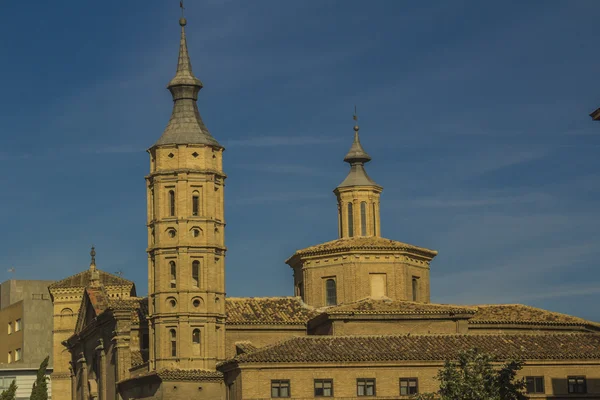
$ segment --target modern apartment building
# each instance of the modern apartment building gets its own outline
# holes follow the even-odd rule
[[[46,356],[50,355],[48,377],[52,370],[52,349],[53,309],[48,287],[54,281],[20,280],[9,280],[0,284],[0,392],[4,391],[14,379],[18,385],[17,399],[28,399],[40,364]],[[51,383],[49,382],[49,395],[51,395]]]

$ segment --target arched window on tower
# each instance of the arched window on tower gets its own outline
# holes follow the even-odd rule
[[[351,203],[348,203],[348,235],[349,237],[353,237],[354,236],[353,221],[353,203],[349,202]]]
[[[198,356],[200,355],[200,347],[201,343],[200,338],[200,330],[198,329],[194,329],[192,335],[192,345],[193,355]]]
[[[336,282],[334,279],[327,279],[326,282],[326,305],[328,306],[337,304]]]
[[[171,216],[175,216],[175,192],[172,190],[170,190],[169,193],[169,215]]]
[[[373,209],[373,218],[372,216],[373,224],[373,235],[376,236],[377,236],[377,221],[376,206],[374,202],[372,207]]]
[[[194,191],[192,197],[192,215],[194,216],[198,216],[200,213],[200,198],[199,193],[198,191]]]
[[[176,288],[177,284],[176,285],[177,277],[177,272],[176,265],[174,261],[170,261],[169,263],[170,269],[170,287],[172,288]]]
[[[170,336],[170,345],[171,357],[176,357],[177,355],[177,334],[175,329],[171,329],[169,334]]]
[[[198,288],[199,286],[200,263],[198,260],[194,260],[192,263],[192,283],[194,287]]]
[[[366,236],[367,234],[367,219],[366,212],[367,214],[366,206],[366,202],[361,202],[360,210],[361,214],[361,236]]]

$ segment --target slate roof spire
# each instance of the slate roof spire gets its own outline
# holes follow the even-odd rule
[[[361,145],[359,137],[359,126],[357,122],[354,128],[354,139],[350,149],[346,156],[344,157],[344,161],[350,164],[351,168],[349,174],[345,179],[338,187],[358,186],[362,186],[366,185],[371,186],[378,186],[367,174],[364,168],[364,164],[372,160],[371,158]],[[358,118],[355,111],[353,118],[356,122]]]
[[[170,120],[162,135],[157,142],[153,146],[173,144],[202,144],[222,148],[222,147],[212,136],[204,124],[198,110],[197,103],[198,93],[203,86],[202,82],[194,76],[188,50],[185,29],[187,21],[183,16],[179,21],[181,28],[181,35],[177,69],[175,77],[171,80],[167,86],[172,95],[174,103],[173,109]]]

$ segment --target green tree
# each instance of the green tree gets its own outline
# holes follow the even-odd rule
[[[37,372],[37,376],[33,386],[31,395],[29,400],[48,400],[47,378],[46,375],[47,365],[48,367],[49,356],[42,361]]]
[[[13,380],[10,385],[8,389],[4,390],[0,395],[0,400],[15,400],[17,387],[16,382],[17,381]]]
[[[444,366],[435,377],[440,383],[440,388],[438,392],[415,395],[415,400],[430,400],[434,399],[445,400],[521,400],[528,398],[522,393],[526,385],[524,379],[516,379],[516,375],[523,365],[522,360],[510,360],[498,368],[493,365],[498,362],[492,355],[479,352],[476,348],[466,351],[460,352],[456,361],[446,361]]]

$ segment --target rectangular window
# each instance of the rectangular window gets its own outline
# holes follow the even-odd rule
[[[414,277],[413,275],[412,280],[412,300],[415,302],[419,301],[418,300],[419,295],[418,286],[418,277]]]
[[[377,236],[377,221],[376,206],[374,202],[373,205],[373,235],[376,236]]]
[[[367,233],[367,219],[366,202],[361,202],[360,210],[361,212],[361,235],[366,237]]]
[[[21,330],[22,328],[22,323],[21,319],[17,319],[15,322],[15,332],[17,332]]]
[[[12,322],[9,322],[8,325],[8,335],[11,335],[13,333],[13,329]]]
[[[528,376],[526,378],[526,383],[527,393],[531,394],[540,393],[545,393],[544,382],[544,377],[540,377]]]
[[[349,203],[347,204],[348,218],[348,235],[349,237],[353,237],[354,236],[353,219],[353,203]]]
[[[376,396],[376,382],[375,378],[358,378],[357,381],[357,396]]]
[[[583,394],[587,393],[587,391],[586,378],[582,376],[569,376],[568,379],[568,393],[579,394]]]
[[[271,398],[285,398],[290,397],[290,380],[271,380]]]
[[[400,395],[403,396],[408,396],[413,395],[418,393],[418,379],[416,378],[400,378]]]
[[[333,397],[333,379],[314,379],[314,393],[315,397]]]
[[[7,363],[12,363],[12,352],[9,351],[8,354],[7,359]]]
[[[192,215],[194,216],[198,216],[199,214],[199,196],[195,195],[192,198]]]
[[[16,380],[16,377],[12,376],[13,377],[7,376],[3,377],[0,377],[0,393],[9,388],[12,382]]]
[[[20,361],[22,357],[22,352],[21,348],[17,348],[15,351],[15,361]]]

